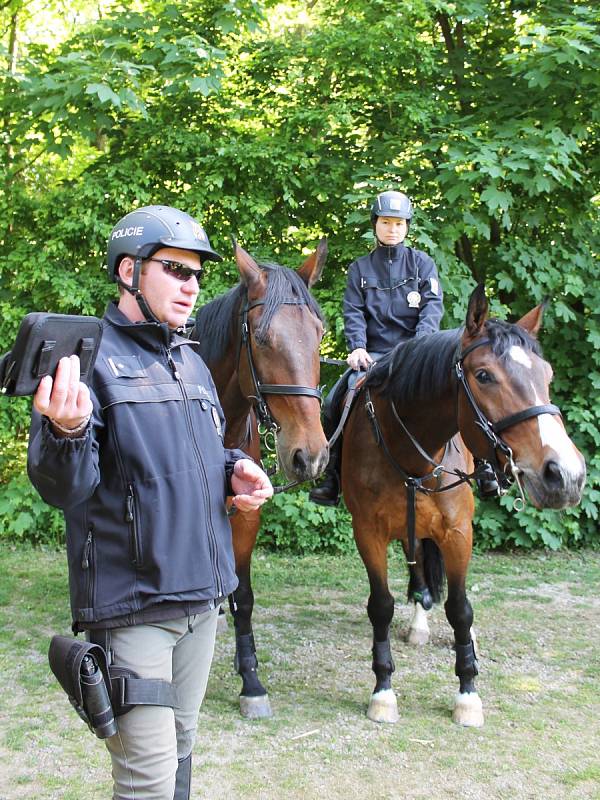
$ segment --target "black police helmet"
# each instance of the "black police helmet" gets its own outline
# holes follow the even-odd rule
[[[391,190],[378,194],[371,207],[371,221],[374,225],[378,216],[400,218],[409,221],[413,215],[413,208],[410,200],[404,193],[397,191]]]
[[[222,257],[213,250],[203,227],[188,214],[172,207],[155,205],[139,208],[123,217],[114,227],[108,240],[107,263],[108,273],[111,280],[118,280],[117,269],[122,257],[128,255],[136,258],[147,259],[163,247],[179,248],[199,253],[201,260],[222,261]]]

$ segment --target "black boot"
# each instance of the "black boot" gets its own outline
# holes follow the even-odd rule
[[[173,800],[189,800],[190,796],[191,780],[191,770],[192,754],[190,753],[185,759],[179,760],[176,775],[176,780]]]
[[[337,471],[328,467],[325,472],[323,477],[318,485],[313,488],[309,493],[309,497],[312,502],[322,505],[329,506],[338,506],[339,500],[340,486]]]
[[[330,451],[329,461],[322,478],[318,485],[313,488],[309,493],[309,497],[311,501],[317,504],[328,506],[337,506],[339,502],[340,488],[339,464],[341,445],[341,436],[334,444]]]
[[[502,491],[499,485],[495,472],[489,462],[477,459],[474,464],[479,472],[479,476],[476,480],[479,496],[483,499],[496,498],[502,495]]]

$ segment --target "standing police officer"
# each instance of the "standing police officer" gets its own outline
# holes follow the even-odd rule
[[[352,371],[363,370],[399,343],[420,335],[437,331],[444,312],[442,294],[436,267],[432,259],[423,252],[404,245],[413,214],[412,203],[406,195],[398,191],[390,190],[377,195],[371,207],[371,221],[376,241],[376,249],[350,264],[343,304],[345,331],[349,352],[347,362]],[[321,483],[310,491],[310,500],[323,505],[336,505],[339,499],[340,483],[339,478],[340,436],[331,449],[329,463]],[[330,439],[337,426],[339,407],[349,376],[351,382],[357,378],[346,373],[332,389],[324,405],[324,429]]]
[[[113,228],[108,245],[108,273],[120,287],[120,299],[106,309],[102,341],[89,387],[80,382],[78,358],[62,359],[54,378],[44,377],[34,398],[28,462],[30,479],[46,501],[61,508],[65,515],[73,630],[104,647],[113,666],[132,670],[142,679],[171,683],[177,693],[177,706],[140,704],[117,718],[118,732],[105,740],[111,756],[116,800],[182,800],[189,797],[192,748],[213,652],[219,603],[237,587],[226,503],[229,494],[241,512],[258,508],[273,492],[268,477],[244,452],[223,448],[224,419],[212,379],[193,342],[180,335],[196,303],[204,260],[220,261],[201,226],[186,213],[164,206],[149,206],[128,214]]]

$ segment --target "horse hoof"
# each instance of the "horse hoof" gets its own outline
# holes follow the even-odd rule
[[[378,691],[372,695],[369,704],[367,712],[367,717],[372,721],[380,723],[395,723],[399,720],[399,716],[396,696],[392,689]]]
[[[430,638],[430,634],[429,630],[410,628],[407,635],[406,640],[409,645],[416,646],[422,646],[428,644]]]
[[[256,696],[246,696],[240,695],[240,711],[242,716],[247,719],[252,719],[269,718],[273,716],[268,694]]]
[[[453,713],[453,723],[467,727],[482,727],[484,723],[484,717],[481,699],[476,691],[471,693],[457,693]]]

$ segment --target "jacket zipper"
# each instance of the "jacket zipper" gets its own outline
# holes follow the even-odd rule
[[[168,362],[173,374],[179,385],[183,397],[186,420],[189,429],[192,446],[199,467],[199,471],[202,478],[202,484],[207,512],[207,527],[209,548],[213,570],[215,576],[218,596],[223,595],[223,588],[218,557],[218,548],[215,534],[212,522],[210,502],[210,496],[207,479],[202,459],[197,447],[193,426],[189,411],[189,399],[185,390],[185,386],[178,371],[172,356],[171,349],[167,347],[166,352]]]
[[[86,579],[86,585],[87,607],[91,609],[94,605],[95,571],[93,528],[90,526],[84,547],[81,568],[87,572]]]
[[[140,567],[142,563],[142,550],[139,535],[139,528],[136,510],[135,495],[132,483],[128,484],[128,492],[126,500],[126,510],[125,519],[131,526],[131,536],[130,540],[131,546],[131,558],[132,562],[135,566]]]

